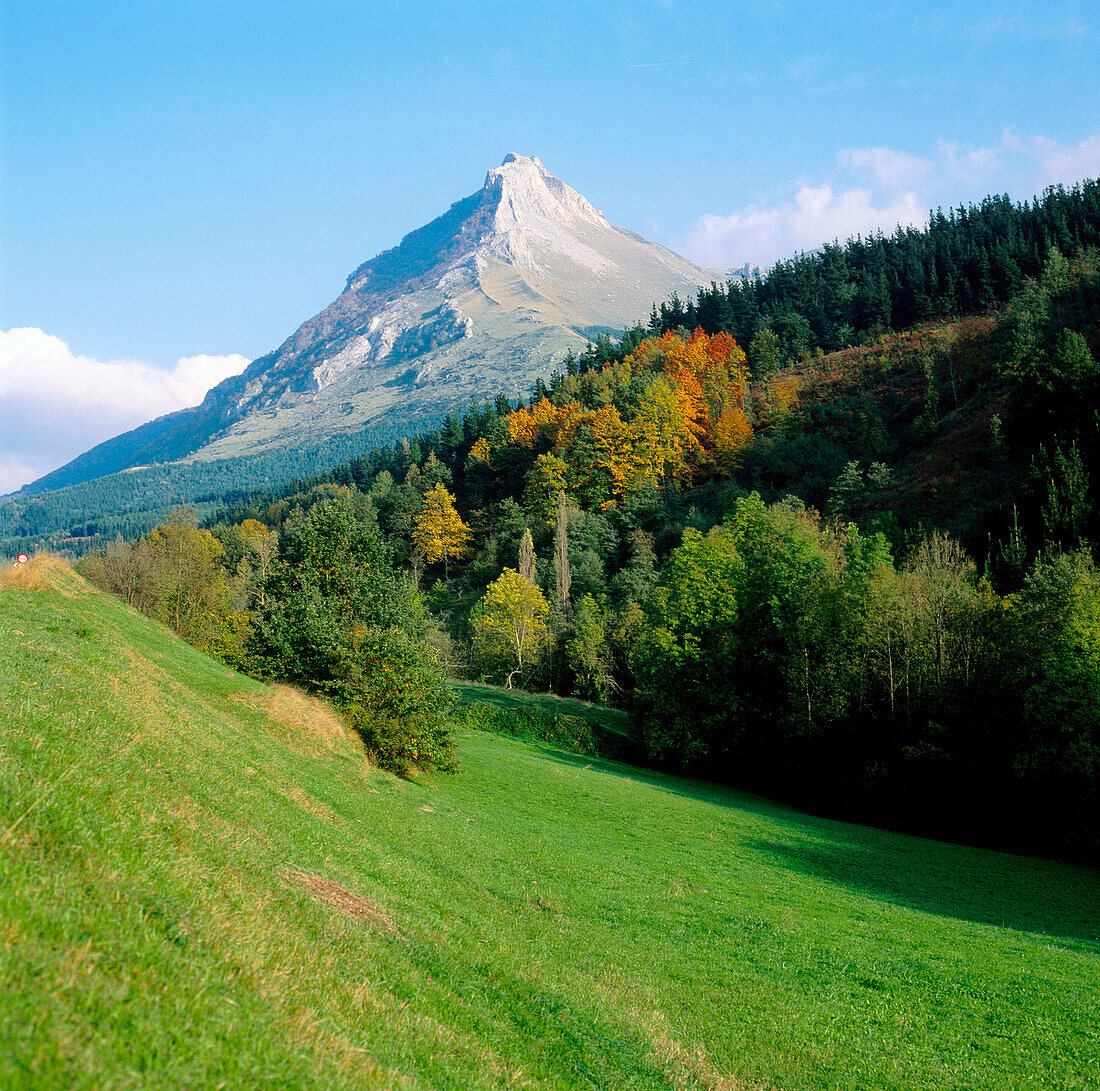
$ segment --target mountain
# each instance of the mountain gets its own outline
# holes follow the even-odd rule
[[[676,292],[691,299],[700,286],[730,277],[730,272],[700,267],[627,229],[613,225],[588,200],[547,171],[538,159],[509,153],[499,167],[488,171],[483,187],[389,249],[357,267],[334,302],[298,328],[277,350],[254,361],[242,374],[213,387],[200,406],[168,415],[102,444],[28,487],[35,493],[149,463],[228,458],[281,448],[317,446],[338,435],[408,425],[410,431],[470,403],[503,393],[520,397],[570,350],[578,350],[602,332],[618,332],[647,317],[653,304]]]

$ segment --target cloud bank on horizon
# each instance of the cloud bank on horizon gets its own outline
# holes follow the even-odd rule
[[[0,495],[8,493],[58,467],[97,444],[166,413],[198,404],[211,387],[244,369],[250,360],[238,354],[181,357],[171,369],[161,369],[131,360],[102,361],[73,353],[64,341],[33,326],[0,330]]]
[[[717,267],[738,267],[746,261],[768,266],[799,252],[814,250],[827,243],[882,232],[889,234],[898,226],[924,226],[931,208],[979,199],[991,193],[1008,192],[1015,200],[1025,200],[1052,184],[1070,184],[1100,175],[1100,131],[1071,146],[1038,135],[1024,140],[1006,129],[998,143],[984,148],[941,141],[926,157],[887,147],[841,149],[833,177],[815,182],[800,180],[788,198],[775,202],[745,207],[726,214],[707,213],[699,217],[680,246],[684,254],[696,262]]]

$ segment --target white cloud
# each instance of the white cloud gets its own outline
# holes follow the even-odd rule
[[[183,357],[170,369],[160,369],[135,361],[103,361],[72,353],[64,341],[32,326],[0,331],[0,494],[13,490],[105,440],[167,412],[198,404],[211,386],[242,371],[249,361],[241,355]]]
[[[979,200],[990,193],[1008,193],[1018,200],[1028,199],[1052,183],[1071,184],[1100,174],[1100,132],[1068,146],[1038,135],[1026,140],[1007,128],[998,140],[985,147],[941,140],[927,157],[903,150],[879,146],[839,150],[836,170],[829,179],[797,182],[792,196],[777,203],[745,207],[725,215],[709,213],[699,217],[681,246],[684,252],[699,263],[728,268],[751,262],[763,265],[839,240],[926,222],[929,209]]]
[[[927,211],[910,192],[879,203],[867,188],[854,188],[836,191],[829,183],[818,186],[801,185],[792,200],[770,208],[750,208],[727,216],[705,215],[698,220],[685,247],[686,253],[699,263],[722,267],[733,267],[747,261],[765,265],[798,252],[812,250],[835,239],[843,241],[858,234],[866,236],[880,230],[890,233],[898,224],[910,225],[925,222]]]
[[[1036,138],[1035,144],[1041,159],[1040,180],[1044,186],[1061,182],[1067,184],[1087,178],[1100,176],[1100,133],[1096,133],[1071,147],[1064,147],[1055,142]]]
[[[952,184],[959,187],[975,187],[1004,174],[1006,166],[1004,153],[1009,152],[1003,136],[1001,146],[979,147],[940,140],[937,144],[935,159],[932,163],[932,178],[941,186]]]
[[[33,468],[25,464],[13,455],[0,453],[0,495],[18,489],[22,484],[27,483],[42,475],[43,470]]]
[[[851,169],[854,173],[863,172],[870,176],[876,184],[890,190],[911,186],[925,178],[932,169],[932,165],[928,160],[903,151],[882,147],[842,149],[838,157],[841,166]]]

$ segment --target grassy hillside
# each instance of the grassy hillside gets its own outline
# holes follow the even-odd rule
[[[1095,872],[813,819],[755,797],[478,732],[463,737],[458,774],[402,781],[370,769],[339,723],[308,699],[237,676],[63,570],[42,563],[4,578],[0,598],[0,1087],[277,1086],[803,1088],[1096,1086],[1100,1081],[1100,878]]]
[[[461,682],[456,684],[458,721],[467,726],[549,744],[573,752],[631,761],[642,760],[642,747],[625,711],[576,699],[545,693],[535,693],[481,683]]]

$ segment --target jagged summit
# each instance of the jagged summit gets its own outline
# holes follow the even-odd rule
[[[400,285],[422,287],[421,279],[433,275],[438,283],[447,274],[481,258],[483,262],[492,256],[515,265],[533,261],[531,241],[536,239],[535,249],[556,249],[593,269],[608,265],[581,237],[592,230],[615,231],[595,206],[548,171],[538,159],[509,152],[499,167],[488,170],[482,190],[453,204],[441,217],[405,236],[399,245],[365,262],[348,278],[347,287],[360,293],[388,291]]]
[[[515,227],[539,230],[545,223],[578,221],[610,228],[602,213],[581,195],[548,171],[537,157],[529,158],[509,152],[499,168],[488,170],[483,190],[498,197],[497,214],[494,225],[497,230],[506,230]]]
[[[356,268],[333,303],[298,328],[277,350],[253,362],[243,373],[213,388],[199,407],[147,425],[98,447],[51,476],[49,487],[151,462],[235,456],[278,446],[304,447],[384,421],[389,427],[408,420],[411,431],[451,410],[503,393],[520,397],[571,350],[578,351],[599,332],[622,330],[648,316],[651,306],[677,292],[684,296],[730,273],[698,266],[635,233],[610,223],[599,209],[548,170],[539,160],[512,152],[486,174],[482,188],[452,205],[446,212]]]

